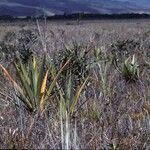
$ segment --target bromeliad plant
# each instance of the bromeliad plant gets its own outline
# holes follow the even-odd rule
[[[37,60],[35,56],[33,56],[32,60],[27,64],[23,64],[20,58],[18,56],[18,59],[14,64],[15,67],[17,72],[17,76],[18,76],[21,82],[21,86],[15,81],[4,67],[0,64],[0,68],[2,69],[4,73],[13,84],[14,88],[18,91],[18,95],[17,95],[19,98],[25,105],[28,110],[33,111],[37,109],[40,109],[40,111],[43,111],[48,99],[51,95],[54,87],[59,76],[65,67],[69,62],[69,60],[64,64],[52,79],[48,86],[47,84],[48,78],[48,76],[52,73],[50,69],[45,70],[46,60],[46,54],[45,54],[42,61],[42,64],[40,65]]]
[[[135,55],[131,56],[133,57],[128,57],[124,62],[122,66],[121,70],[120,70],[123,76],[128,81],[134,81],[138,79],[139,75],[139,67],[136,57],[135,59]]]

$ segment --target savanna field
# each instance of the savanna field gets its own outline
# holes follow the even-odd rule
[[[0,21],[0,149],[93,149],[116,150],[130,150],[134,149],[143,150],[150,150],[150,20],[140,20],[121,20],[79,21],[40,21],[34,22],[30,21],[4,22]]]

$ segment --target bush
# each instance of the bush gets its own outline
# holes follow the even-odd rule
[[[66,49],[61,50],[57,51],[54,55],[54,66],[55,64],[56,68],[59,68],[59,66],[63,66],[64,62],[66,62],[66,60],[70,59],[70,63],[69,64],[62,73],[61,78],[62,84],[66,84],[64,82],[70,73],[71,72],[74,84],[74,86],[79,85],[88,75],[89,71],[89,67],[90,61],[87,48],[85,46],[81,45],[74,44],[73,48],[70,48],[66,47]]]

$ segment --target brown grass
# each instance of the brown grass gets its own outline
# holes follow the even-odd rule
[[[134,82],[127,82],[112,64],[110,66],[105,74],[106,80],[105,86],[103,86],[104,82],[100,77],[102,74],[97,67],[90,68],[90,76],[91,80],[84,91],[80,96],[75,112],[75,114],[69,121],[70,144],[68,148],[77,149],[129,149],[150,149],[150,89],[150,71],[147,65],[145,65],[145,53],[149,54],[150,44],[150,24],[149,20],[138,20],[112,21],[108,21],[86,21],[79,25],[67,24],[67,22],[48,22],[47,26],[45,42],[50,58],[53,58],[53,54],[64,48],[64,44],[71,46],[74,40],[75,41],[80,44],[86,45],[88,50],[91,50],[89,55],[93,58],[93,47],[99,47],[107,55],[111,54],[111,44],[126,39],[133,40],[140,43],[140,48],[136,50],[136,54],[140,67],[140,75],[138,80]],[[29,113],[21,104],[15,94],[15,91],[1,73],[0,76],[0,144],[0,148],[3,149],[13,148],[18,149],[62,149],[61,126],[65,127],[65,119],[60,122],[59,102],[55,95],[55,91],[48,104],[44,113],[40,114],[39,112]],[[19,30],[21,27],[17,24],[15,24],[12,29],[9,24],[4,26],[0,25],[1,40],[6,31]],[[35,52],[39,57],[42,52],[40,41],[35,47]],[[1,62],[6,67],[8,67],[9,61],[5,59]],[[15,72],[11,67],[9,68],[11,74],[15,77]],[[26,28],[36,28],[35,25],[23,27]],[[133,52],[132,48],[129,53],[129,54]],[[40,32],[43,33],[44,30]]]

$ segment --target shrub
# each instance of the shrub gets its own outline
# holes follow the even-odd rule
[[[59,66],[63,66],[63,65],[66,61],[66,60],[70,59],[70,63],[69,64],[63,71],[60,78],[61,78],[61,84],[64,85],[65,85],[64,81],[67,79],[71,71],[73,82],[73,86],[76,86],[80,84],[88,75],[89,71],[90,59],[89,59],[87,47],[80,45],[74,44],[73,48],[70,48],[66,47],[65,49],[61,50],[60,50],[54,54],[54,66],[55,64],[56,68],[59,68]]]
[[[0,69],[1,67],[5,74],[8,78],[13,84],[14,88],[18,91],[18,95],[17,95],[19,98],[24,104],[28,110],[33,111],[37,109],[40,109],[42,112],[44,109],[44,107],[48,99],[51,94],[53,89],[60,74],[63,70],[66,65],[67,65],[68,61],[62,66],[56,75],[49,84],[49,86],[47,86],[47,81],[49,73],[49,72],[52,73],[51,70],[48,69],[45,71],[46,54],[45,54],[42,61],[42,64],[40,65],[34,55],[33,58],[28,64],[23,64],[21,59],[18,56],[18,59],[14,64],[15,67],[17,72],[17,76],[20,78],[21,86],[15,81],[4,67],[0,64]]]

